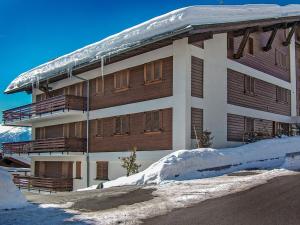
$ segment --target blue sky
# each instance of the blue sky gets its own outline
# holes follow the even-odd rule
[[[9,83],[12,80],[19,74],[40,64],[89,44],[134,25],[177,8],[192,5],[204,5],[219,4],[220,0],[163,0],[133,1],[115,0],[113,1],[89,0],[0,0],[0,87],[1,91],[0,96],[0,110],[2,110],[22,105],[30,102],[30,95],[22,93],[18,94],[4,95],[3,91]],[[259,3],[278,4],[285,5],[299,2],[299,0],[251,0],[223,0],[224,4],[250,4]]]

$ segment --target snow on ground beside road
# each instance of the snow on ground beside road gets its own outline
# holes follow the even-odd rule
[[[11,175],[4,169],[0,167],[0,210],[3,209],[9,209],[25,207],[28,204],[25,198],[22,194],[13,183]]]
[[[165,181],[172,180],[182,180],[193,179],[216,176],[231,172],[249,168],[278,168],[283,164],[286,153],[300,152],[300,137],[282,137],[284,138],[268,139],[234,148],[214,149],[209,148],[189,150],[180,150],[169,154],[153,164],[143,171],[134,175],[127,177],[121,177],[115,180],[109,181],[103,184],[105,188],[116,186],[131,185],[158,184]],[[216,168],[218,167],[223,167],[223,169],[209,171],[210,168]],[[230,167],[225,167],[223,166],[233,165]]]
[[[155,198],[149,201],[131,205],[121,206],[113,210],[112,209],[103,211],[78,214],[71,219],[71,221],[83,221],[87,220],[94,221],[95,224],[137,224],[141,222],[141,220],[168,213],[172,210],[178,208],[187,207],[205,200],[219,197],[249,189],[253,187],[268,182],[266,181],[278,176],[290,175],[296,173],[282,169],[278,170],[266,171],[260,171],[263,173],[261,174],[243,177],[223,176],[195,180],[183,181],[171,181],[159,185],[149,186],[146,188],[155,188],[157,189],[153,194]]]
[[[224,196],[233,193],[249,189],[255,186],[265,183],[270,179],[281,176],[297,174],[296,172],[280,169],[268,171],[256,171],[258,175],[242,176],[228,176],[226,175],[217,177],[194,180],[182,181],[170,181],[166,183],[144,187],[157,190],[152,193],[155,197],[151,200],[130,205],[122,205],[117,208],[113,208],[101,211],[91,212],[81,212],[69,209],[68,208],[73,204],[69,202],[61,205],[54,204],[30,205],[24,208],[10,211],[0,210],[0,224],[14,225],[19,224],[25,225],[38,224],[46,225],[71,223],[76,224],[138,224],[143,219],[152,217],[164,214],[174,209],[190,206],[205,200]],[[110,191],[108,189],[104,191]],[[88,191],[87,196],[88,199]]]

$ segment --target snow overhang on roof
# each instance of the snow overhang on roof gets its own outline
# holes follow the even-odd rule
[[[173,11],[140,24],[87,46],[43,64],[21,74],[10,83],[4,93],[11,93],[24,90],[36,85],[41,81],[46,80],[67,72],[74,67],[98,61],[123,52],[139,46],[146,42],[150,39],[155,40],[160,38],[177,34],[195,26],[199,27],[203,26],[223,24],[240,22],[253,21],[271,19],[276,19],[300,16],[300,5],[289,5],[285,6],[271,5],[239,5],[235,6],[193,6],[180,9]]]

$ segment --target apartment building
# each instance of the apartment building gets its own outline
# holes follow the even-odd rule
[[[207,24],[201,21],[211,17],[200,14],[198,23],[181,24],[174,28],[173,24],[168,24],[173,30],[141,39],[138,43],[116,52],[111,53],[108,57],[97,57],[93,60],[67,65],[67,69],[48,65],[59,65],[60,60],[70,60],[70,55],[63,56],[19,76],[19,84],[13,81],[5,92],[9,94],[24,91],[32,93],[32,104],[4,111],[3,120],[5,125],[32,126],[32,140],[25,142],[3,143],[4,154],[25,154],[31,157],[33,184],[40,187],[55,187],[59,190],[71,190],[81,188],[125,175],[126,171],[121,166],[120,157],[128,156],[133,147],[137,147],[137,158],[143,169],[152,163],[175,150],[196,148],[196,136],[204,130],[212,132],[214,148],[235,146],[243,144],[248,135],[255,133],[267,137],[273,137],[279,133],[288,134],[296,129],[299,120],[300,108],[299,104],[300,92],[300,31],[298,27],[300,20],[300,9],[294,16],[283,12],[281,16],[265,15],[262,19],[258,16],[265,6],[252,6],[259,9],[255,18],[250,18],[249,6],[239,6],[243,16],[233,21],[226,21],[231,16],[224,13],[222,20]],[[180,14],[186,16],[188,22],[189,14],[194,15],[206,7],[190,7],[170,13],[156,19],[157,23]],[[219,15],[221,7],[211,7],[211,12]],[[133,35],[138,27],[123,32]],[[147,21],[148,25],[154,21]]]

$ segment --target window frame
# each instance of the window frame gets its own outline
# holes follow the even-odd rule
[[[244,117],[244,133],[256,132],[255,131],[255,119],[250,117]],[[248,130],[248,122],[252,123],[251,124],[250,130]]]
[[[289,70],[289,67],[288,63],[289,65],[288,59],[288,55],[284,53],[277,48],[275,48],[275,65],[280,68],[287,71]]]
[[[244,75],[244,94],[251,96],[254,96],[255,94],[256,78],[246,75]]]
[[[96,119],[96,125],[95,123],[96,127],[95,131],[96,135],[94,135],[98,138],[103,138],[104,136],[103,120],[104,119]],[[101,130],[99,135],[99,126],[101,127],[100,130]]]
[[[144,112],[144,133],[161,133],[163,130],[163,111],[161,110],[153,110],[155,111],[150,111]],[[158,113],[158,127],[156,128],[153,127],[155,117],[155,113]],[[148,125],[147,116],[150,115],[150,129],[148,129]]]
[[[117,92],[125,91],[129,89],[130,76],[129,69],[124,70],[120,71],[119,71],[115,73],[114,74],[114,91]],[[123,81],[123,76],[126,76],[126,84],[124,85],[123,83],[124,79]],[[118,81],[120,85],[118,88]],[[119,82],[118,80],[119,78]]]
[[[144,85],[147,85],[159,83],[163,81],[163,60],[158,60],[144,64]],[[155,75],[155,63],[159,63],[159,70],[160,72],[158,80]],[[148,77],[147,70],[150,65],[151,69],[151,79],[148,79]]]
[[[278,86],[276,86],[276,102],[280,103],[287,104],[289,103],[288,90],[282,87]]]
[[[130,133],[130,116],[128,115],[121,115],[123,116],[118,116],[114,117],[114,136],[120,136],[129,135]],[[119,119],[120,123],[120,132],[117,132],[117,123]],[[123,130],[124,128],[123,129],[123,124],[124,122],[127,123],[127,127],[125,129],[127,130]]]

